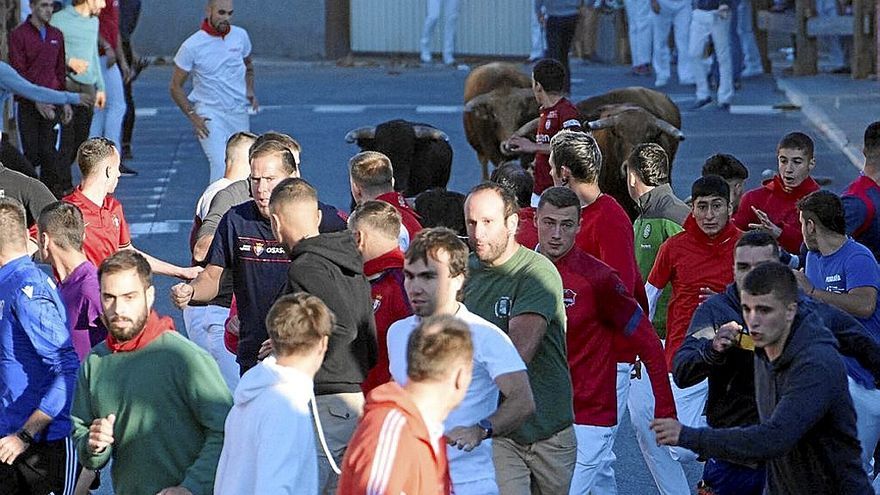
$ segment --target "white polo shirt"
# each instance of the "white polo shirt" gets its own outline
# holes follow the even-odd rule
[[[202,29],[187,38],[177,52],[174,61],[179,68],[192,74],[193,80],[193,89],[188,98],[192,103],[219,109],[238,112],[246,112],[247,105],[244,58],[250,55],[252,47],[248,34],[244,29],[232,25],[230,31],[225,37],[211,36]]]
[[[507,373],[527,370],[525,365],[509,337],[494,324],[470,312],[464,305],[460,304],[459,309],[454,316],[465,322],[471,330],[474,352],[472,381],[462,402],[446,419],[444,426],[447,432],[457,426],[471,426],[492,415],[498,409],[499,391],[494,378]],[[491,439],[487,439],[469,453],[454,447],[447,448],[451,478],[454,484],[495,479]],[[415,315],[393,323],[388,331],[387,340],[390,372],[394,380],[402,386],[407,382],[406,350],[409,337],[422,319]]]

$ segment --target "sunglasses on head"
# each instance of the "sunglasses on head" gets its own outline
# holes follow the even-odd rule
[[[216,12],[220,15],[227,15],[232,16],[234,12],[234,10],[228,10],[220,9]]]

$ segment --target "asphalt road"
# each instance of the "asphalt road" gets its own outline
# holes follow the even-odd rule
[[[349,202],[347,160],[359,150],[342,139],[349,129],[397,118],[429,123],[447,132],[455,153],[450,189],[465,192],[480,180],[480,167],[464,136],[461,121],[462,90],[467,71],[438,67],[389,66],[342,68],[329,65],[259,62],[256,67],[257,95],[264,108],[250,120],[254,132],[275,130],[291,134],[302,144],[303,176],[317,187],[321,200],[345,208]],[[208,165],[187,121],[171,102],[167,89],[171,71],[168,66],[153,66],[136,82],[135,97],[139,110],[134,143],[135,158],[128,164],[141,172],[138,177],[122,178],[117,192],[133,230],[135,245],[155,256],[179,264],[189,263],[188,240],[195,202],[208,182]],[[772,107],[786,101],[769,75],[746,81],[729,114],[713,106],[697,111],[686,110],[693,100],[693,88],[672,85],[664,88],[682,109],[683,130],[687,137],[680,147],[673,168],[673,188],[685,198],[706,156],[720,152],[736,155],[751,170],[747,188],[758,186],[763,171],[775,168],[775,144],[783,134],[797,129],[818,136],[803,115],[796,111],[779,112]],[[615,449],[618,459],[615,466],[620,494],[658,493],[642,459],[627,419],[622,426]],[[572,92],[574,101],[618,87],[653,84],[653,78],[630,76],[626,67],[574,64]],[[856,173],[844,156],[817,138],[815,174],[830,177],[832,189],[839,191]],[[170,305],[167,289],[176,281],[157,276],[157,310],[174,317],[182,329],[181,313]],[[685,466],[689,479],[695,483],[702,468],[694,462]]]

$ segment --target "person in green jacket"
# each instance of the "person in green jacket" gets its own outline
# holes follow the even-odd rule
[[[224,423],[231,404],[231,396],[215,361],[203,350],[173,330],[173,322],[151,310],[155,295],[149,264],[142,255],[132,250],[122,250],[107,258],[98,270],[104,323],[108,331],[107,341],[95,346],[81,366],[71,414],[75,444],[82,465],[89,469],[100,469],[112,458],[112,478],[115,493],[131,495],[209,495],[213,493],[213,484],[224,437]]]
[[[652,268],[661,244],[667,239],[683,230],[682,226],[690,211],[687,205],[674,195],[669,182],[670,165],[667,154],[660,145],[653,143],[642,143],[635,147],[625,162],[627,186],[630,196],[637,204],[639,215],[634,222],[635,254],[637,263],[643,279],[646,280]],[[661,339],[666,337],[666,310],[670,291],[667,287],[661,296],[652,322]]]

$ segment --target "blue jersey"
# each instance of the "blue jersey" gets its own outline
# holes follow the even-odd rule
[[[66,323],[65,311],[54,284],[27,256],[21,256],[0,268],[0,437],[18,431],[37,408],[54,419],[35,439],[53,441],[70,436],[71,424],[69,416],[79,363]]]
[[[867,318],[856,318],[864,327],[869,335],[880,343],[880,269],[870,249],[848,237],[844,244],[835,252],[825,257],[815,250],[807,253],[805,272],[807,277],[814,286],[825,291],[841,294],[860,287],[872,287],[878,291],[878,302],[873,314]],[[857,382],[869,389],[875,388],[872,375],[857,364],[852,358],[844,357],[848,373]]]

